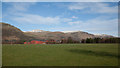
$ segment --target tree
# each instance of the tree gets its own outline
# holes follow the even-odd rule
[[[73,41],[72,37],[68,37],[67,42],[68,43],[73,43]]]

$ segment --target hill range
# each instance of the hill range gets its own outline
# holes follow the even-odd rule
[[[51,39],[58,40],[65,39],[69,37],[73,37],[71,38],[75,40],[80,40],[90,38],[110,38],[114,37],[114,36],[102,34],[103,35],[96,35],[81,31],[69,32],[61,32],[57,31],[55,32],[40,30],[35,30],[24,32],[19,29],[16,27],[6,23],[1,23],[0,24],[2,24],[2,39],[3,41],[8,40],[19,40],[17,41],[22,40],[46,40]]]

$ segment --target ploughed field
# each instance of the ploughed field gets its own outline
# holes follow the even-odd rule
[[[117,66],[118,64],[118,44],[5,44],[3,45],[2,46],[2,50],[3,56],[2,54],[3,63],[2,61],[3,66]]]

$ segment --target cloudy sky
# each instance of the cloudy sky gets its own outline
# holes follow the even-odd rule
[[[49,31],[83,31],[96,34],[107,34],[117,36],[118,34],[118,3],[116,2],[3,2],[2,5],[3,22],[4,22],[8,23],[17,27],[23,31],[30,31],[34,29],[37,29]]]

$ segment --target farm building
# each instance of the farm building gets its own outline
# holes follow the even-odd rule
[[[52,40],[40,41],[33,40],[29,42],[24,42],[24,44],[55,44],[57,42],[54,40]]]
[[[46,44],[46,42],[33,40],[33,41],[28,42],[24,42],[24,44]]]

